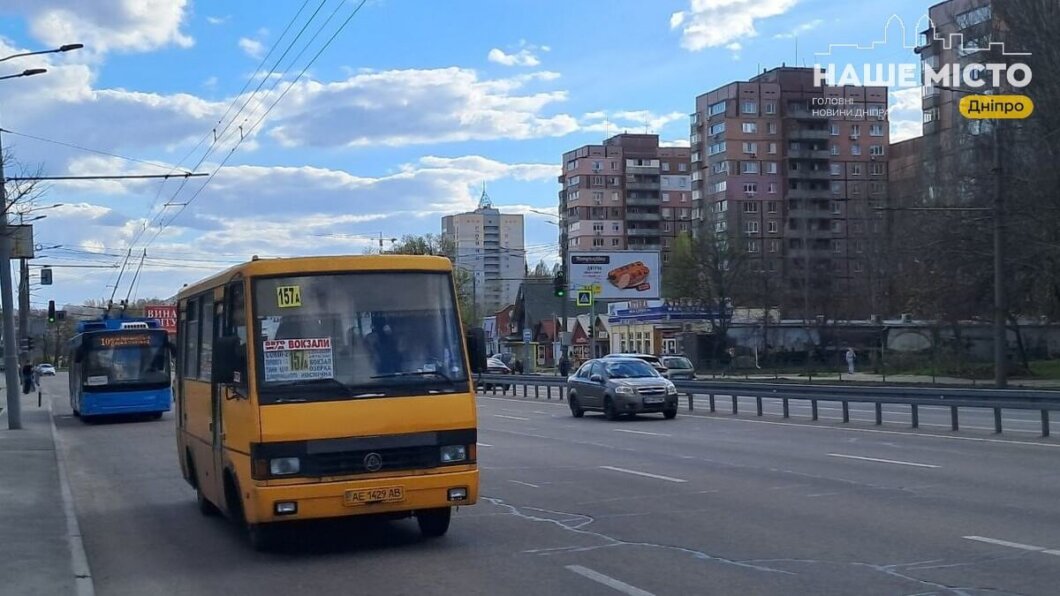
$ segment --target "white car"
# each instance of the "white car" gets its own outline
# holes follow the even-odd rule
[[[37,371],[40,376],[56,376],[56,371],[53,365],[45,363],[37,366]]]

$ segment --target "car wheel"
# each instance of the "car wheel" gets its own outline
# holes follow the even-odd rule
[[[668,409],[663,411],[664,418],[669,420],[676,418],[678,411],[676,407],[672,409]]]
[[[568,400],[570,410],[574,418],[581,418],[585,415],[585,410],[581,407],[575,394],[571,393]]]
[[[604,413],[606,420],[613,421],[618,419],[619,415],[615,407],[613,400],[609,397],[606,397],[604,405]]]
[[[448,507],[442,508],[430,509],[416,513],[417,521],[422,535],[426,538],[434,538],[443,536],[448,530],[450,525],[452,508]]]

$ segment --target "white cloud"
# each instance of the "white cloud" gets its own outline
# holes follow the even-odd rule
[[[507,66],[538,66],[541,60],[528,50],[524,49],[512,54],[508,54],[497,48],[492,48],[487,57],[489,61]]]
[[[520,185],[552,182],[561,169],[557,164],[505,163],[477,155],[452,157],[426,156],[398,168],[395,172],[377,176],[364,176],[341,170],[301,166],[268,166],[242,165],[225,168],[197,199],[148,249],[148,270],[169,273],[142,279],[140,295],[170,296],[182,285],[224,267],[224,261],[241,261],[256,253],[264,256],[330,254],[360,252],[372,241],[341,236],[350,234],[374,236],[380,231],[390,238],[436,230],[443,215],[471,209],[476,205],[481,183],[508,180]],[[143,226],[143,213],[158,188],[154,185],[122,181],[126,188],[118,202],[129,214],[100,203],[108,200],[97,193],[114,190],[96,185],[97,201],[69,203],[42,222],[50,227],[38,230],[43,240],[60,239],[64,246],[119,254]],[[112,270],[79,271],[83,281],[61,288],[72,295],[91,296],[106,284]],[[119,257],[79,256],[93,262],[114,263]],[[154,237],[157,227],[149,228],[143,237]],[[189,183],[185,199],[196,187]],[[72,193],[74,189],[66,185],[61,192]],[[252,208],[247,202],[247,197],[255,197]],[[139,171],[139,165],[123,171]],[[542,241],[528,238],[528,244]]]
[[[301,82],[292,89],[272,120],[269,135],[285,146],[364,146],[376,144],[395,146],[437,142],[495,139],[522,139],[566,135],[578,129],[578,122],[567,114],[547,115],[546,110],[567,99],[565,91],[519,93],[529,82],[556,78],[540,73],[518,77],[482,80],[474,70],[452,67],[426,70],[410,69],[357,74],[345,80],[329,83]]]
[[[264,44],[260,41],[245,37],[241,37],[238,41],[238,45],[250,58],[260,59],[264,54]]]
[[[732,53],[732,60],[740,60],[741,54],[743,47],[741,43],[737,42],[734,42],[726,45],[726,49]]]
[[[617,134],[625,130],[633,132],[641,132],[645,129],[657,133],[673,122],[687,119],[687,114],[675,111],[663,114],[659,114],[646,110],[639,110],[635,111],[597,111],[588,113],[583,116],[583,123],[579,130],[593,132],[603,132],[607,134]]]
[[[756,21],[784,14],[794,6],[798,0],[691,0],[689,12],[680,11],[672,14],[670,20],[670,29],[681,29],[682,36],[681,44],[686,50],[697,51],[712,47],[722,47],[734,41],[757,36]]]
[[[207,22],[212,25],[220,25],[225,23],[229,21],[231,17],[230,14],[222,17],[214,16],[207,16],[206,19]]]
[[[5,0],[5,12],[25,15],[30,33],[43,43],[54,46],[77,42],[86,44],[84,52],[103,53],[114,51],[148,51],[170,45],[189,48],[195,41],[181,30],[187,17],[188,0],[95,0],[88,2],[81,0]]]
[[[922,135],[923,125],[922,90],[918,87],[914,87],[891,91],[890,96],[888,116],[891,132],[891,142],[898,142]]]
[[[487,58],[489,61],[507,66],[521,66],[532,67],[539,66],[541,62],[537,54],[539,52],[548,52],[552,49],[546,45],[539,46],[527,43],[526,40],[520,40],[514,53],[508,53],[498,48],[494,48],[489,51]]]
[[[660,140],[660,147],[671,147],[686,148],[690,147],[690,139],[674,139],[676,140],[664,141]]]
[[[816,19],[800,24],[788,32],[778,34],[773,37],[776,39],[792,39],[816,29],[824,23],[823,19]]]

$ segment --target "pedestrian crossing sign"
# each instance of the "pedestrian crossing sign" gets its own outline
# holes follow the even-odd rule
[[[591,307],[594,301],[593,290],[591,289],[581,289],[576,291],[576,305],[579,307]]]

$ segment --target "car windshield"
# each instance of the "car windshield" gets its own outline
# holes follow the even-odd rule
[[[689,369],[693,368],[691,363],[686,357],[665,357],[662,361],[667,368],[674,369]]]
[[[102,333],[87,337],[87,346],[82,366],[82,374],[83,384],[88,388],[94,388],[166,384],[170,383],[169,360],[162,333]],[[41,369],[52,369],[46,365]]]
[[[458,316],[449,274],[440,272],[366,272],[259,279],[254,286],[258,371],[263,403],[372,397],[450,392],[464,388],[467,380]]]
[[[648,363],[638,360],[624,360],[618,361],[608,362],[605,367],[608,377],[612,379],[627,378],[658,377],[658,373]]]

